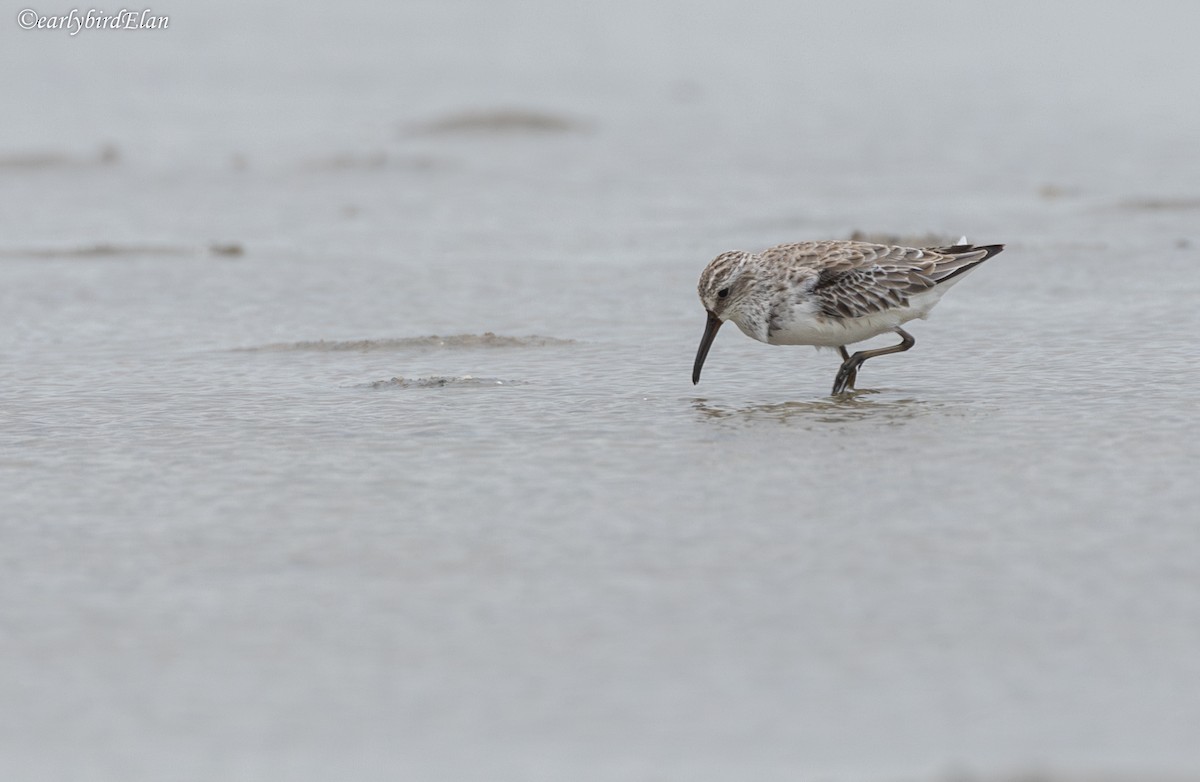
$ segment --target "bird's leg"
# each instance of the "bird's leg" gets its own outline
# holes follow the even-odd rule
[[[894,346],[872,350],[860,351],[845,359],[836,377],[832,392],[834,396],[844,393],[848,387],[852,387],[858,369],[865,360],[877,356],[906,351],[915,344],[915,339],[900,327],[895,327],[894,331],[900,336],[902,341]],[[841,348],[844,356],[845,349]]]
[[[851,370],[848,377],[847,388],[849,390],[854,390],[857,372],[857,368]],[[839,346],[838,349],[843,360],[843,364],[850,360],[850,356],[845,346]]]

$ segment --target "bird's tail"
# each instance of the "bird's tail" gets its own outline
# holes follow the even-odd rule
[[[985,261],[1003,251],[1005,245],[999,244],[978,246],[968,243],[964,236],[957,245],[929,249],[946,256],[944,260],[938,263],[935,270],[935,279],[939,285],[969,271]]]

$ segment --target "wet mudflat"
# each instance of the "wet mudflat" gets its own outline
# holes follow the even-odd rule
[[[781,5],[756,18],[716,4],[676,37],[677,13],[618,3],[586,21],[556,7],[362,6],[391,21],[340,39],[298,16],[286,45],[264,32],[249,48],[212,11],[127,45],[119,61],[103,39],[0,36],[29,62],[91,64],[118,81],[191,52],[214,73],[257,73],[229,90],[197,82],[156,103],[128,92],[115,107],[87,103],[92,131],[58,121],[62,105],[13,116],[0,139],[0,536],[4,573],[0,692],[0,765],[12,779],[699,779],[1191,779],[1199,776],[1200,630],[1196,334],[1200,332],[1196,177],[1187,170],[1200,110],[1177,102],[1168,75],[1197,69],[1185,10],[1138,16],[1116,4],[1081,15],[1021,5],[1003,18],[929,2],[919,12],[1005,43],[983,57],[975,35],[937,35],[910,20]],[[954,289],[914,334],[914,350],[866,363],[853,397],[826,397],[838,362],[834,353],[758,345],[729,327],[718,336],[698,387],[689,378],[705,316],[693,292],[698,272],[719,251],[856,233],[1005,242],[1009,248]],[[849,63],[833,38],[790,33],[852,25],[862,40]],[[26,79],[0,85],[5,101],[39,105]],[[768,60],[720,46],[729,35],[772,47]],[[586,40],[592,68],[555,40],[568,33]],[[299,93],[278,88],[294,66],[310,74]],[[451,34],[472,45],[454,58],[434,43]],[[323,41],[309,60],[298,60],[294,37]],[[441,75],[434,91],[414,61]],[[912,42],[895,58],[895,30]]]

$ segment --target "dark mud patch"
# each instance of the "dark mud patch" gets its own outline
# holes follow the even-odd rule
[[[1200,197],[1165,197],[1163,198],[1143,198],[1127,200],[1119,204],[1120,208],[1135,211],[1185,211],[1200,210]]]
[[[1049,201],[1078,197],[1083,194],[1080,188],[1070,186],[1047,183],[1039,187],[1036,192],[1041,199]]]
[[[394,377],[387,380],[380,380],[362,384],[355,387],[376,390],[399,389],[454,388],[473,388],[510,386],[524,384],[519,381],[511,381],[494,378],[467,376],[437,376],[414,378]]]
[[[426,156],[399,156],[380,150],[365,152],[350,152],[340,153],[308,161],[302,166],[303,170],[315,172],[366,172],[390,170],[395,171],[424,172],[448,167],[448,162],[437,158]]]
[[[0,170],[20,170],[33,171],[55,169],[87,168],[97,166],[113,165],[119,162],[121,157],[119,149],[114,145],[103,145],[94,156],[78,156],[60,152],[46,151],[17,152],[0,154]]]
[[[177,245],[99,243],[58,247],[11,248],[0,249],[0,257],[9,258],[54,259],[131,259],[150,256],[163,257],[194,257],[208,255],[223,257],[236,257],[245,254],[245,248],[238,242],[215,242],[205,247],[193,247]]]
[[[245,248],[240,244],[233,241],[228,243],[213,243],[208,248],[208,252],[213,255],[227,257],[239,257],[245,254]]]
[[[295,351],[318,352],[380,352],[410,350],[444,350],[498,348],[551,347],[574,344],[573,340],[533,335],[529,336],[507,336],[488,332],[481,334],[466,334],[442,336],[435,335],[416,337],[329,341],[325,340],[270,344],[256,347],[234,348],[239,352],[280,352]]]
[[[566,116],[533,110],[515,109],[499,109],[455,113],[409,127],[408,133],[418,135],[545,135],[581,132],[591,129],[589,124]]]

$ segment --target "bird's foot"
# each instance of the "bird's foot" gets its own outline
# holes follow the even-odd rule
[[[838,396],[855,390],[854,386],[857,376],[857,367],[853,367],[848,364],[843,364],[836,376],[831,395]]]

